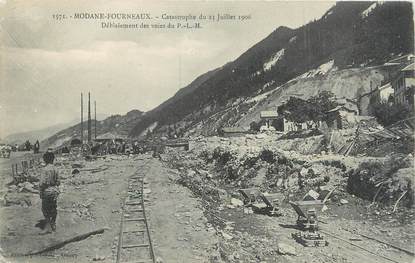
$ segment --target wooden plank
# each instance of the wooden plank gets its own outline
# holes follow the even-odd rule
[[[69,243],[83,240],[90,236],[104,233],[105,229],[106,228],[101,228],[90,232],[78,235],[68,239],[62,241],[58,241],[58,242],[48,246],[48,247],[45,248],[37,251],[30,252],[24,255],[25,256],[35,255],[39,254],[53,250],[58,249],[64,246]]]
[[[149,260],[140,259],[142,260],[132,261],[120,262],[122,263],[140,263],[155,262],[151,259],[147,259]]]
[[[140,202],[127,202],[124,204],[129,205],[142,205],[142,203]]]
[[[125,219],[126,222],[135,221],[145,221],[145,218],[134,218],[130,219]]]
[[[129,248],[144,247],[148,247],[151,245],[147,244],[134,244],[130,245],[124,245],[122,246],[123,250],[125,248]]]
[[[123,231],[123,233],[139,233],[146,232],[146,230],[134,230],[130,231]]]
[[[129,210],[125,210],[126,213],[137,212],[143,212],[143,209],[133,209]]]

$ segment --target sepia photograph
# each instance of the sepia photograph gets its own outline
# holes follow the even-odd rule
[[[92,0],[0,0],[0,263],[200,263],[415,263],[415,132],[415,104],[414,10],[412,1],[244,0],[153,0]]]

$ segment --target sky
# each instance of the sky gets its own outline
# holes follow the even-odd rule
[[[330,1],[143,1],[132,0],[116,1],[99,0],[91,1],[67,0],[54,1],[44,0],[20,1],[0,0],[0,138],[12,133],[34,130],[72,121],[80,116],[80,93],[91,93],[91,101],[97,100],[97,112],[101,115],[124,114],[133,109],[148,111],[172,96],[180,89],[205,72],[221,66],[235,59],[252,46],[267,36],[279,26],[286,26],[294,29],[322,16],[336,2]],[[169,21],[161,19],[161,15],[215,15],[221,14],[242,15],[250,15],[251,19],[243,21],[229,20],[218,22],[201,21],[202,29],[139,29],[101,28],[101,20],[87,19],[74,19],[69,17],[77,13],[98,13],[149,13],[152,18],[151,23],[164,23]],[[144,20],[114,20],[111,22],[130,23],[151,22]],[[53,20],[53,14],[63,14],[68,18],[63,20]],[[170,21],[173,25],[181,21]]]

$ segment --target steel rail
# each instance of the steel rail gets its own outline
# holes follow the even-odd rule
[[[148,165],[151,159],[142,164],[139,168],[134,175],[128,178],[127,195],[124,200],[122,208],[121,220],[120,225],[120,230],[118,238],[117,252],[116,257],[116,263],[122,263],[127,261],[121,261],[121,253],[123,249],[136,248],[145,248],[149,250],[150,258],[143,258],[133,259],[132,262],[150,262],[155,263],[155,256],[152,241],[150,236],[150,232],[146,215],[145,211],[144,198],[144,179],[145,175],[150,169],[148,166],[145,172],[141,172],[139,172],[143,174],[138,176],[139,170]],[[125,233],[143,233],[143,243],[137,244],[123,245],[123,238]],[[136,183],[140,184],[139,189],[139,193],[141,202],[127,202],[130,196],[128,192],[130,185]],[[144,222],[145,230],[135,230],[125,231],[124,226],[126,222],[133,222],[135,221]],[[125,213],[128,212],[142,212],[142,217],[136,218],[126,218]],[[127,210],[126,208],[133,206],[140,206],[140,208]],[[146,235],[145,237],[144,232]]]

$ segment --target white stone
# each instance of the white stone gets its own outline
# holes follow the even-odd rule
[[[238,207],[243,206],[243,201],[240,200],[236,198],[231,198],[231,202],[230,200],[232,206]]]
[[[340,204],[345,205],[343,204],[348,204],[349,203],[348,200],[344,199],[341,199],[340,202]]]
[[[278,253],[284,255],[291,255],[295,256],[296,255],[296,251],[295,248],[287,244],[283,243],[279,243],[278,246]]]

